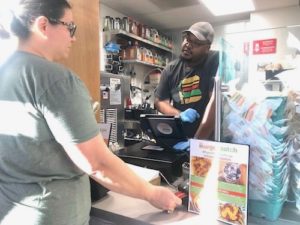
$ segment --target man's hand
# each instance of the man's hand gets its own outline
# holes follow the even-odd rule
[[[190,147],[190,143],[189,140],[185,141],[179,142],[173,146],[173,148],[174,150],[179,152],[180,151],[189,151]]]
[[[199,114],[195,109],[189,108],[184,111],[180,113],[180,117],[183,122],[187,122],[192,123],[201,116]]]

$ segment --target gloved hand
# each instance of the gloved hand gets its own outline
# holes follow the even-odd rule
[[[173,148],[174,150],[179,152],[180,151],[189,151],[190,147],[190,143],[188,139],[187,141],[183,141],[179,142],[173,146]]]
[[[187,122],[191,123],[195,121],[195,120],[201,116],[199,114],[195,109],[189,108],[184,111],[180,113],[180,117],[183,122]]]

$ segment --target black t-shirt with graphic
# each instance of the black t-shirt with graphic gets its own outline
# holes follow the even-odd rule
[[[184,130],[188,137],[193,137],[201,121],[207,105],[209,101],[209,97],[214,85],[214,80],[219,64],[219,55],[217,51],[210,51],[205,61],[202,63],[194,67],[188,67],[184,59],[179,58],[169,63],[162,73],[160,82],[155,91],[155,97],[161,100],[166,100],[168,99],[172,102],[173,106],[181,111],[191,108],[197,110],[201,117],[194,123],[184,123]]]

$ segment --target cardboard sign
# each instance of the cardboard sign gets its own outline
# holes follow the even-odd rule
[[[218,142],[199,140],[192,139],[190,143],[190,178],[188,211],[202,215],[204,214],[212,219],[219,220],[231,224],[238,224],[243,225],[247,224],[248,171],[249,153],[249,145],[242,145]]]
[[[101,134],[107,146],[109,146],[109,142],[111,133],[112,124],[110,123],[98,123],[98,124],[100,131]]]
[[[272,54],[276,53],[277,41],[277,39],[266,39],[264,40],[257,40],[253,41],[253,55],[264,54]]]

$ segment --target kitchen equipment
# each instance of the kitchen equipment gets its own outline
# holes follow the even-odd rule
[[[125,112],[124,110],[126,102],[126,98],[130,95],[130,88],[129,90],[130,82],[130,77],[119,74],[114,74],[102,71],[100,73],[100,78],[101,86],[106,87],[106,88],[101,89],[101,111],[100,115],[101,119],[101,122],[106,123],[112,123],[111,139],[110,137],[112,143],[117,143],[120,147],[124,146],[124,134]]]

